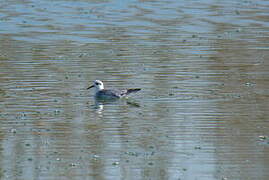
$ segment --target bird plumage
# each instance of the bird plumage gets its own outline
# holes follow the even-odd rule
[[[86,89],[89,89],[93,87],[95,87],[95,97],[99,99],[116,99],[124,97],[131,93],[137,92],[141,90],[140,88],[122,89],[123,90],[109,89],[105,89],[104,86],[103,82],[99,80],[95,80],[93,84],[93,85]]]

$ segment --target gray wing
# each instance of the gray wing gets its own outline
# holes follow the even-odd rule
[[[98,92],[97,96],[102,97],[109,97],[107,96],[114,98],[112,97],[117,98],[118,98],[122,96],[122,95],[121,91],[115,90],[102,90]]]
[[[109,97],[114,98],[118,98],[128,95],[130,93],[139,91],[140,89],[136,88],[138,89],[129,89],[115,90],[111,89],[107,90],[105,89],[98,92],[97,96],[101,98],[107,98]]]
[[[132,88],[134,89],[129,89],[115,90],[115,94],[116,92],[118,96],[122,97],[128,95],[128,94],[136,92],[142,90],[139,88]]]

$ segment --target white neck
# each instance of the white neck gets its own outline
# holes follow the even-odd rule
[[[97,92],[104,89],[104,85],[102,84],[100,85],[95,87],[95,91]]]

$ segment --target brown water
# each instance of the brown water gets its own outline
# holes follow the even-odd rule
[[[43,179],[94,179],[98,180],[109,179],[137,180],[141,179],[198,180],[269,180],[269,30],[269,2],[265,0],[249,1],[238,0],[216,1],[212,0],[196,1],[159,0],[141,1],[134,0],[122,1],[111,0],[97,1],[93,0],[31,1],[31,0],[0,1],[0,145],[0,179]],[[85,90],[95,78],[103,80],[106,87],[122,88],[127,87],[139,87],[143,90],[127,99],[115,102],[97,105],[92,97],[94,92]]]

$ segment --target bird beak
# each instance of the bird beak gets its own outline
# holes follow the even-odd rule
[[[95,86],[93,85],[91,85],[91,86],[86,89],[89,89],[93,87]]]

